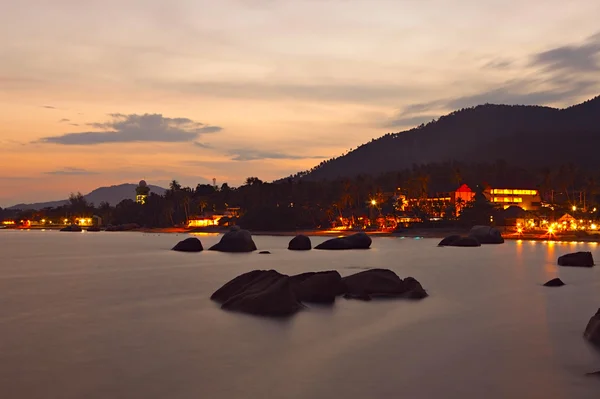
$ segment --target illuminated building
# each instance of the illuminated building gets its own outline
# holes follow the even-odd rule
[[[541,206],[541,198],[537,190],[527,189],[519,189],[489,188],[484,191],[484,195],[492,204],[501,206],[505,209],[511,206],[515,205],[527,210],[538,210]]]
[[[145,180],[141,180],[136,188],[136,202],[140,204],[145,204],[147,198],[149,194],[150,190]]]
[[[188,227],[203,227],[218,226],[219,224],[219,220],[224,216],[220,215],[214,215],[211,217],[195,217],[188,220]]]

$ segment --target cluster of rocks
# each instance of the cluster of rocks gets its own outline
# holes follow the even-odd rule
[[[235,253],[252,252],[258,250],[249,231],[234,227],[222,237],[218,243],[208,249],[214,251]],[[369,249],[372,242],[371,238],[366,234],[361,232],[345,237],[330,239],[316,246],[314,249],[327,250]],[[204,249],[199,239],[194,237],[190,237],[180,242],[171,250],[186,252],[200,252]],[[298,235],[289,242],[288,249],[298,251],[312,250],[312,244],[310,238],[304,235]],[[268,251],[264,251],[260,253],[268,253]]]
[[[504,239],[498,229],[488,226],[474,226],[469,232],[468,236],[452,235],[445,238],[437,245],[440,246],[469,247],[478,247],[482,244],[499,244],[504,243]]]
[[[289,316],[304,308],[304,303],[332,304],[338,296],[343,296],[348,299],[370,300],[378,297],[393,297],[398,298],[421,299],[429,296],[417,280],[411,277],[401,279],[393,271],[385,269],[372,269],[342,278],[338,271],[309,272],[291,276],[286,275],[273,270],[255,270],[241,275],[230,281],[212,294],[211,299],[221,304],[222,309],[264,316]]]

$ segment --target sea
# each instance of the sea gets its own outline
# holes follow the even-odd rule
[[[438,240],[401,237],[375,237],[370,250],[288,252],[288,236],[255,236],[257,247],[272,254],[179,253],[169,249],[188,235],[116,232],[0,231],[0,397],[8,399],[56,399],[299,398],[322,399],[417,398],[541,398],[599,398],[600,377],[585,374],[600,370],[600,352],[583,340],[583,330],[600,306],[600,268],[558,268],[557,256],[584,249],[600,259],[598,243],[514,241],[477,248],[437,248]],[[336,269],[344,276],[371,268],[389,268],[402,277],[412,276],[419,280],[431,296],[421,301],[393,299],[366,302],[339,298],[333,306],[312,306],[287,319],[272,319],[223,311],[209,296],[230,279],[253,269],[274,269],[286,274]],[[559,276],[567,285],[557,288],[542,287],[542,283]],[[220,235],[198,235],[206,248],[219,240]],[[313,246],[327,237],[312,237]]]

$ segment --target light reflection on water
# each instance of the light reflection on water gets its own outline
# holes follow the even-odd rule
[[[520,241],[477,248],[437,248],[438,239],[374,237],[372,250],[349,252],[329,251],[287,252],[288,237],[255,236],[259,249],[271,251],[272,255],[203,253],[185,254],[168,251],[184,234],[101,233],[79,234],[39,232],[0,232],[0,357],[0,385],[4,397],[11,398],[275,398],[369,398],[392,397],[430,398],[597,398],[600,381],[584,377],[584,373],[600,369],[600,355],[582,340],[583,329],[600,304],[599,269],[558,268],[555,261],[559,255],[576,250],[591,250],[599,260],[598,244]],[[274,269],[290,274],[311,270],[338,269],[343,276],[368,267],[385,267],[420,280],[432,296],[422,301],[337,301],[333,307],[314,307],[287,320],[271,320],[224,312],[208,299],[214,290],[236,275],[255,268]],[[217,242],[219,235],[197,233],[205,248]],[[545,288],[543,282],[558,276],[568,284],[560,288]],[[314,245],[330,237],[313,237]]]

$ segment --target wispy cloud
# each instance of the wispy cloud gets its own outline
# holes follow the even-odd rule
[[[197,147],[207,149],[212,149],[215,148],[211,145],[207,143],[197,142],[197,141],[192,144]]]
[[[483,67],[485,69],[497,69],[501,70],[506,69],[512,66],[514,62],[513,61],[508,59],[496,58],[486,63]]]
[[[544,105],[567,101],[587,96],[597,95],[597,91],[600,87],[600,34],[596,34],[579,44],[573,44],[559,47],[531,55],[528,59],[530,68],[538,67],[535,71],[531,69],[521,78],[508,80],[499,86],[468,95],[436,100],[430,102],[412,104],[405,107],[388,121],[384,123],[384,127],[403,127],[409,125],[416,125],[426,120],[430,120],[435,113],[439,115],[455,110],[487,103],[517,105]],[[503,61],[494,61],[489,67],[503,67]]]
[[[100,131],[92,131],[69,133],[62,135],[42,138],[38,142],[68,145],[92,145],[106,143],[149,142],[186,142],[196,140],[201,134],[220,132],[222,127],[209,125],[194,121],[188,118],[167,118],[160,114],[145,114],[141,115],[135,114],[126,115],[117,113],[108,115],[113,119],[107,122],[94,122],[87,125]]]
[[[540,66],[549,71],[578,72],[593,72],[600,71],[600,33],[587,39],[583,44],[577,45],[568,45],[559,47],[536,54],[533,58],[530,64],[533,66]]]
[[[43,105],[42,108],[51,109],[57,109],[56,107],[49,105]]]
[[[70,122],[70,119],[62,118],[64,119],[59,120],[59,123],[65,123]]]
[[[235,149],[229,151],[229,155],[232,157],[231,160],[238,161],[249,161],[269,159],[283,159],[287,160],[310,159],[324,159],[329,157],[321,156],[311,156],[295,155],[281,152],[271,151],[266,151],[251,149]]]
[[[92,175],[97,174],[99,173],[95,172],[84,169],[73,167],[66,167],[62,169],[46,172],[45,173],[45,174],[54,175]]]

